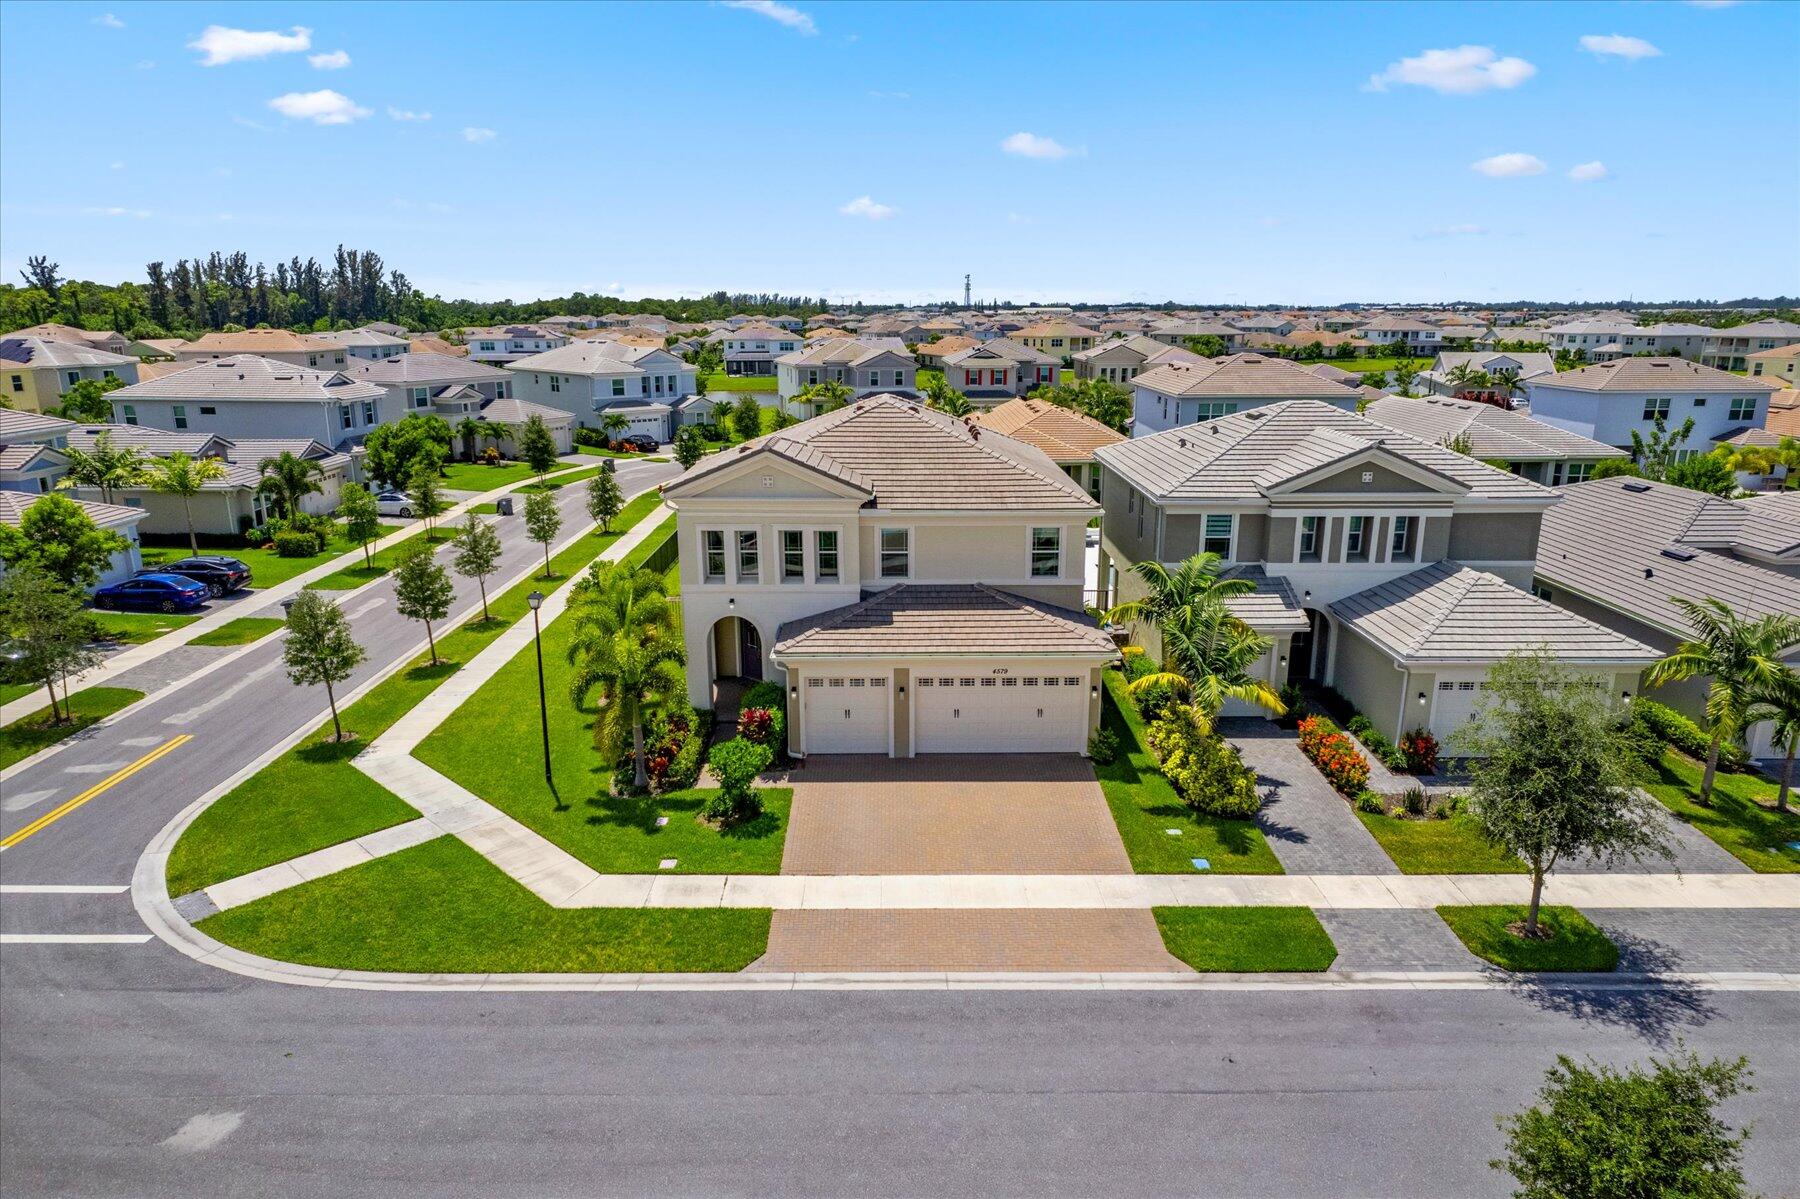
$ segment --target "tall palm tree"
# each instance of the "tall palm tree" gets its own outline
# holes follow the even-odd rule
[[[322,493],[323,468],[317,462],[299,457],[288,451],[283,451],[278,455],[262,459],[257,466],[260,476],[258,491],[271,497],[281,515],[290,518],[301,511],[301,503],[306,495]]]
[[[492,443],[492,447],[497,449],[500,443],[510,437],[512,433],[510,426],[500,422],[490,421],[484,418],[479,423],[480,427],[479,434],[481,440]]]
[[[629,740],[634,759],[634,783],[640,790],[649,785],[643,733],[645,716],[681,693],[685,685],[685,657],[660,575],[620,564],[596,565],[572,589],[567,615],[572,627],[567,659],[576,669],[570,687],[571,700],[579,705],[591,692],[597,692],[600,706],[594,725],[595,746],[608,758],[615,761]]]
[[[225,478],[227,473],[224,463],[215,458],[192,459],[187,453],[177,451],[151,465],[146,474],[146,480],[151,488],[158,493],[179,496],[182,501],[192,554],[198,555],[197,539],[191,513],[191,499],[201,491],[207,483]]]
[[[835,410],[844,406],[854,398],[854,391],[840,380],[825,379],[818,383],[808,386],[799,393],[799,398],[814,405],[816,414],[821,415]]]
[[[473,415],[466,415],[455,426],[455,433],[462,438],[464,458],[472,463],[476,455],[476,447],[482,432],[482,421]]]
[[[1800,643],[1800,617],[1772,614],[1753,621],[1740,618],[1722,601],[1712,598],[1697,602],[1676,596],[1672,602],[1682,610],[1698,636],[1679,644],[1670,654],[1651,667],[1646,677],[1650,687],[1693,678],[1710,677],[1705,710],[1712,734],[1697,802],[1709,806],[1722,742],[1728,736],[1735,736],[1746,726],[1755,695],[1763,688],[1774,686],[1788,670],[1781,660],[1783,653]]]
[[[616,442],[620,436],[629,428],[629,421],[622,414],[615,412],[609,412],[601,420],[601,426],[607,436],[609,442]]]
[[[1491,378],[1494,388],[1499,391],[1509,400],[1520,391],[1520,371],[1516,368],[1504,367],[1495,369],[1491,373]]]
[[[98,489],[103,502],[111,503],[116,490],[135,485],[141,481],[147,460],[142,452],[132,447],[114,449],[110,433],[102,432],[95,439],[92,449],[87,451],[71,446],[60,451],[69,461],[69,470],[57,483],[57,488],[88,487]]]
[[[1474,370],[1467,362],[1457,364],[1446,373],[1446,378],[1459,390],[1471,387],[1474,374]]]
[[[1796,753],[1800,750],[1800,673],[1788,668],[1773,680],[1755,686],[1751,691],[1752,707],[1747,719],[1753,724],[1766,720],[1773,722],[1774,743],[1785,748],[1775,809],[1787,813]]]

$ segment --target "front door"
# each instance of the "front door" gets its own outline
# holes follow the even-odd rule
[[[744,678],[752,680],[763,680],[763,655],[759,632],[751,622],[740,619],[738,623],[740,631],[740,669]]]

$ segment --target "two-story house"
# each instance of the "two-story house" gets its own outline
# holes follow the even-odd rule
[[[350,362],[347,348],[310,334],[301,334],[281,329],[251,329],[234,332],[210,332],[193,341],[172,348],[177,363],[195,363],[251,355],[286,364],[320,370],[342,369]]]
[[[993,339],[942,357],[942,369],[947,383],[966,397],[975,407],[989,407],[1015,397],[1026,395],[1040,386],[1055,386],[1059,366],[1059,359],[1009,339]]]
[[[373,427],[402,417],[384,388],[337,370],[316,370],[254,355],[240,355],[195,363],[159,377],[109,392],[115,424],[218,435],[230,439],[301,438],[342,450],[359,443]]]
[[[378,361],[409,353],[413,347],[405,336],[392,334],[367,326],[349,330],[314,334],[320,340],[342,346],[352,360]]]
[[[360,364],[346,372],[352,378],[378,385],[387,392],[389,402],[384,407],[393,420],[414,412],[435,413],[454,425],[466,416],[479,415],[485,403],[510,397],[513,376],[508,370],[464,358],[418,351]]]
[[[1085,527],[1099,507],[1056,464],[1035,448],[895,396],[877,395],[708,458],[662,489],[677,515],[689,699],[699,708],[729,706],[744,680],[773,678],[787,690],[790,751],[797,755],[855,753],[908,757],[926,753],[1082,752],[1099,721],[1102,671],[1118,655],[1111,641],[1081,610]]]
[[[132,339],[112,330],[91,330],[53,322],[49,322],[12,331],[5,336],[13,338],[29,338],[85,347],[111,354],[130,356],[136,353]]]
[[[1077,379],[1105,381],[1120,384],[1128,383],[1147,370],[1173,363],[1197,363],[1203,361],[1202,357],[1178,345],[1171,345],[1141,334],[1105,341],[1072,356]]]
[[[874,338],[832,339],[810,344],[803,349],[777,358],[777,391],[784,404],[809,387],[828,380],[846,385],[856,397],[886,393],[916,396],[917,363],[903,343],[894,338],[878,337]]]
[[[1800,345],[1800,324],[1774,319],[1765,319],[1725,329],[1707,329],[1708,335],[1701,350],[1700,359],[1704,364],[1732,371],[1746,370],[1750,355],[1764,351]]]
[[[1353,413],[1360,397],[1358,391],[1309,368],[1284,359],[1246,353],[1216,359],[1171,363],[1148,370],[1130,381],[1134,397],[1131,436],[1139,437],[1291,399],[1313,399]]]
[[[1517,391],[1510,392],[1492,382],[1495,374],[1510,373],[1518,389],[1522,389],[1524,379],[1555,374],[1554,358],[1548,352],[1444,351],[1437,355],[1430,369],[1420,374],[1419,379],[1431,394],[1451,396],[1467,391],[1481,391],[1509,401]],[[1490,380],[1486,386],[1474,387],[1453,377],[1451,373],[1466,367],[1469,372],[1485,372]]]
[[[1367,322],[1356,330],[1357,336],[1381,349],[1418,356],[1436,355],[1444,339],[1440,326],[1415,318],[1390,315],[1383,315]]]
[[[509,363],[506,369],[512,374],[511,397],[564,411],[573,417],[577,427],[600,428],[608,415],[618,415],[626,421],[625,434],[648,435],[665,444],[674,437],[674,407],[697,390],[696,367],[663,348],[601,339],[588,339]]]
[[[1748,378],[1679,358],[1630,357],[1527,380],[1524,385],[1532,417],[1611,446],[1629,448],[1633,432],[1648,440],[1659,422],[1673,431],[1692,418],[1695,426],[1680,457],[1707,452],[1714,443],[1764,423],[1769,396],[1780,388],[1766,379]]]
[[[765,324],[752,324],[730,330],[722,340],[724,368],[728,376],[768,377],[775,374],[775,359],[782,355],[796,352],[802,348],[803,340],[799,333]]]
[[[1111,606],[1146,593],[1134,564],[1151,560],[1171,567],[1201,551],[1218,554],[1236,575],[1255,580],[1255,593],[1229,602],[1233,612],[1272,643],[1253,673],[1274,687],[1309,682],[1333,686],[1391,739],[1420,727],[1447,741],[1476,710],[1488,669],[1511,652],[1541,645],[1616,694],[1656,657],[1648,647],[1530,595],[1542,516],[1557,500],[1548,488],[1325,403],[1297,399],[1100,448],[1094,452],[1103,469],[1100,606]],[[1154,629],[1141,625],[1131,635],[1155,655],[1162,651]],[[1257,714],[1234,701],[1227,715]]]
[[[517,325],[501,327],[465,329],[463,335],[469,358],[475,361],[497,365],[507,364],[568,345],[570,340],[566,334],[537,326]]]
[[[8,336],[0,339],[0,396],[8,406],[22,411],[43,412],[61,405],[61,395],[83,380],[100,381],[116,377],[132,383],[139,379],[138,359],[97,349],[86,344],[49,341],[31,337]]]
[[[1101,470],[1094,460],[1094,450],[1126,439],[1124,435],[1084,414],[1041,400],[1018,397],[973,417],[981,427],[1038,448],[1097,501],[1101,495]]]
[[[34,495],[46,493],[54,489],[58,480],[68,472],[69,460],[62,451],[67,447],[70,430],[81,428],[76,423],[36,412],[0,408],[0,490],[14,491]]]
[[[1236,353],[1244,347],[1246,334],[1232,325],[1216,320],[1185,319],[1162,322],[1152,327],[1144,336],[1167,345],[1186,348],[1189,339],[1201,337],[1215,337],[1224,343],[1227,353]]]
[[[1011,340],[1052,356],[1060,363],[1080,351],[1092,348],[1100,340],[1100,335],[1093,329],[1067,321],[1051,320],[1031,324],[1018,331]]]
[[[1629,457],[1627,452],[1519,413],[1489,404],[1443,397],[1415,398],[1384,396],[1371,402],[1363,411],[1365,417],[1419,438],[1449,447],[1466,443],[1466,454],[1486,462],[1503,465],[1514,474],[1552,487],[1584,481],[1601,460]]]

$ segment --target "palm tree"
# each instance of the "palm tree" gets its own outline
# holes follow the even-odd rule
[[[110,433],[102,432],[95,439],[92,450],[86,451],[70,446],[60,451],[69,460],[69,470],[57,483],[58,488],[89,487],[98,489],[103,502],[111,503],[117,489],[133,486],[141,481],[147,459],[139,450],[129,447],[113,449]]]
[[[301,503],[306,495],[322,493],[323,468],[316,461],[300,458],[287,450],[275,456],[262,459],[258,466],[260,477],[257,490],[271,497],[281,515],[291,518],[301,512]]]
[[[1698,636],[1682,643],[1649,670],[1646,677],[1649,687],[1698,677],[1710,677],[1705,712],[1712,731],[1698,801],[1703,806],[1709,806],[1721,745],[1726,736],[1734,736],[1746,726],[1754,695],[1763,688],[1774,686],[1788,669],[1781,660],[1783,653],[1800,642],[1800,617],[1772,614],[1753,621],[1740,618],[1721,601],[1711,598],[1698,602],[1678,597],[1671,600],[1684,612]]]
[[[799,398],[814,405],[816,415],[822,415],[842,407],[855,397],[851,388],[838,380],[826,379],[805,388],[799,393]]]
[[[497,449],[500,443],[510,437],[512,432],[510,426],[500,422],[489,421],[484,418],[479,423],[480,427],[479,434],[481,441],[492,442],[492,448]]]
[[[198,555],[197,539],[191,513],[191,498],[199,493],[207,483],[225,478],[227,472],[224,463],[215,458],[194,459],[185,453],[177,451],[151,465],[147,471],[146,480],[151,488],[158,493],[179,496],[182,501],[192,554]]]
[[[609,442],[616,442],[620,436],[629,428],[629,421],[621,413],[611,412],[605,415],[600,422]]]
[[[1491,378],[1494,388],[1499,391],[1510,401],[1520,390],[1520,371],[1516,368],[1504,367],[1498,368],[1491,372]]]
[[[1773,722],[1774,744],[1786,747],[1780,778],[1775,810],[1785,813],[1790,809],[1788,803],[1796,754],[1800,747],[1800,673],[1788,668],[1772,681],[1760,684],[1751,690],[1752,708],[1747,718],[1752,724],[1767,720]]]
[[[567,659],[575,668],[569,694],[577,705],[597,690],[600,705],[594,726],[595,746],[610,760],[615,760],[629,741],[634,758],[634,783],[640,790],[648,785],[643,729],[645,716],[685,688],[685,656],[660,575],[620,564],[596,565],[572,590],[567,614],[572,626]]]
[[[455,432],[462,440],[465,459],[470,462],[474,461],[477,443],[481,435],[483,422],[473,415],[466,415],[455,425]]]
[[[1464,390],[1471,386],[1475,371],[1467,362],[1457,364],[1446,373],[1447,380],[1454,385],[1457,390]]]

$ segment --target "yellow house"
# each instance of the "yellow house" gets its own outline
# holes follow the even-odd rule
[[[1096,331],[1066,322],[1051,321],[1030,325],[1016,333],[1012,339],[1028,347],[1061,359],[1094,346],[1101,337]]]
[[[1766,378],[1779,382],[1786,388],[1800,387],[1800,344],[1760,351],[1746,356],[1746,363],[1750,377]]]
[[[61,405],[61,395],[82,379],[122,378],[127,384],[138,383],[138,359],[70,343],[9,335],[0,339],[0,401],[19,411],[43,412]]]

